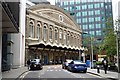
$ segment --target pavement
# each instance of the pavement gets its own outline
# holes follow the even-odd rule
[[[120,78],[119,74],[120,76],[120,73],[111,71],[107,71],[107,74],[105,74],[105,71],[100,69],[99,70],[99,74],[97,70],[98,69],[93,69],[89,68],[87,69],[88,71],[87,72],[101,77],[110,79],[115,80],[120,80],[119,76]]]
[[[24,74],[25,72],[28,72],[28,70],[27,67],[21,67],[16,69],[12,69],[9,71],[2,72],[2,79],[6,79],[6,78],[13,78],[13,79],[18,79],[21,75]],[[100,73],[97,73],[97,69],[91,69],[91,68],[88,68],[87,72],[104,78],[108,78],[113,80],[119,80],[118,76],[119,75],[118,72],[107,71],[107,74],[105,74],[104,70],[100,70]],[[57,65],[58,66],[58,65]],[[120,76],[119,77],[120,77]]]
[[[2,79],[7,79],[5,78],[13,79],[17,79],[18,78],[23,74],[28,71],[28,68],[26,67],[19,67],[21,68],[13,69],[12,69],[8,71],[2,72]]]

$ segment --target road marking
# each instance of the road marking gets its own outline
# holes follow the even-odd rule
[[[24,73],[24,74],[20,76],[20,80],[23,80],[24,78],[29,72],[28,72]]]

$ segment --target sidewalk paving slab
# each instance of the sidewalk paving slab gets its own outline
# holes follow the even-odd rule
[[[87,72],[95,75],[100,76],[104,78],[106,78],[118,80],[119,79],[118,76],[119,75],[118,72],[107,71],[107,74],[105,74],[104,70],[101,70],[100,68],[100,73],[97,73],[97,69],[94,69],[88,68],[88,71]]]
[[[27,67],[19,67],[21,68],[13,69],[12,69],[9,71],[2,72],[2,79],[9,78],[17,79],[18,78],[23,74],[28,71]]]

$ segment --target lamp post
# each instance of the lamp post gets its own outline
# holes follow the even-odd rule
[[[94,54],[93,49],[94,51],[93,46],[93,39],[92,35],[87,33],[82,33],[85,34],[86,34],[90,36],[90,41],[91,53],[91,64],[90,68],[93,68],[93,58]]]
[[[93,55],[94,57],[93,52],[93,45],[92,36],[91,38],[91,68],[93,68]]]

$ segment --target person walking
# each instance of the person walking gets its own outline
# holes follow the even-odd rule
[[[30,65],[31,61],[29,58],[27,61],[28,71],[30,69]]]
[[[104,60],[102,62],[104,68],[105,74],[107,74],[108,62],[106,58],[104,58]]]

